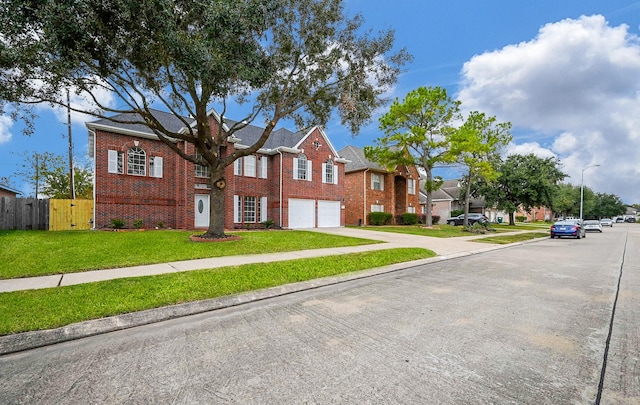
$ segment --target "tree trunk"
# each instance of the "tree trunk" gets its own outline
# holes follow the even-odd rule
[[[433,181],[432,183],[433,176],[430,168],[425,167],[426,175],[425,192],[426,190],[426,217],[425,222],[427,227],[432,227],[433,223],[432,222],[432,215],[431,211],[432,207],[432,193]]]
[[[463,227],[467,227],[468,225],[469,203],[470,199],[471,181],[471,174],[470,172],[467,178],[467,183],[465,197],[464,217],[463,220]]]
[[[509,225],[511,226],[515,226],[515,212],[510,212],[509,215]]]
[[[209,226],[206,232],[202,237],[214,239],[227,237],[224,232],[225,216],[225,195],[226,181],[223,176],[214,181],[212,176],[210,196],[209,215]]]

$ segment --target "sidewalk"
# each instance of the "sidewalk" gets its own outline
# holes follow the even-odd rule
[[[49,288],[122,278],[155,275],[170,273],[256,263],[265,263],[298,259],[327,256],[406,247],[416,247],[430,249],[438,254],[437,260],[442,260],[454,256],[477,253],[505,247],[504,245],[478,244],[472,240],[487,237],[487,235],[480,235],[452,238],[441,238],[385,232],[359,228],[319,228],[312,231],[376,240],[384,243],[359,246],[315,249],[287,252],[230,256],[182,261],[121,268],[98,270],[57,275],[0,280],[0,292],[8,292],[24,290]],[[519,231],[514,233],[527,232]]]

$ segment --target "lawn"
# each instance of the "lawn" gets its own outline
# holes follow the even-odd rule
[[[494,236],[478,239],[472,241],[478,242],[498,244],[507,244],[524,241],[532,239],[547,237],[550,235],[544,232],[527,232],[511,235],[500,235]]]
[[[140,232],[84,231],[0,231],[0,279],[59,274],[101,269],[151,264],[194,259],[260,253],[269,253],[378,243],[377,241],[326,234],[316,232],[287,230],[238,232],[232,233],[241,236],[241,240],[210,243],[196,243],[189,239],[194,231],[149,230]]]
[[[467,231],[462,226],[436,225],[430,228],[420,225],[411,225],[395,226],[391,225],[381,226],[369,226],[364,229],[375,231],[390,232],[408,234],[423,236],[436,237],[443,238],[460,237],[478,235]],[[505,232],[511,230],[520,230],[513,227],[502,227],[498,228],[491,223],[489,228],[497,232]]]
[[[397,263],[432,257],[436,254],[428,249],[402,248],[307,259],[301,259],[272,263],[262,263],[206,270],[199,270],[161,275],[121,279],[62,287],[4,293],[0,293],[0,335],[60,327],[82,321],[181,303],[213,298],[254,290],[325,277]],[[296,232],[295,237],[305,238],[307,232]]]

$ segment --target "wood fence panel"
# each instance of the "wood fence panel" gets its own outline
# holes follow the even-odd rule
[[[0,197],[0,229],[7,230],[19,230],[36,229],[43,230],[48,229],[49,209],[49,201],[32,198],[22,198]]]
[[[50,200],[49,217],[49,230],[55,231],[64,230],[87,230],[91,228],[91,223],[93,216],[93,200],[52,199]]]

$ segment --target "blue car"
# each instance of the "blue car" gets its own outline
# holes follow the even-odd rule
[[[553,238],[557,237],[559,238],[564,236],[571,237],[578,239],[582,237],[586,237],[585,229],[582,225],[581,220],[562,220],[564,221],[559,221],[553,224],[550,229],[550,237]]]

